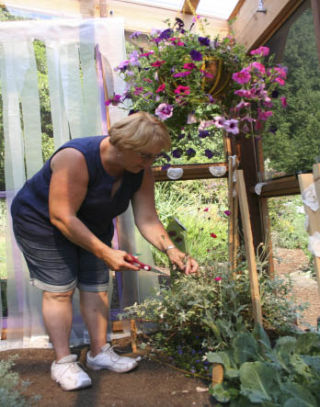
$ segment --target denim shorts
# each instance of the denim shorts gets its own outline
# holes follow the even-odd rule
[[[18,244],[26,260],[30,274],[31,284],[43,290],[51,292],[66,292],[77,287],[81,290],[93,292],[106,291],[108,286],[109,278],[109,271],[107,265],[101,260],[91,253],[74,244],[67,239],[60,233],[56,233],[54,237],[51,236],[47,239],[35,240],[18,230],[18,228],[14,227],[15,236]],[[107,245],[111,244],[102,239]]]

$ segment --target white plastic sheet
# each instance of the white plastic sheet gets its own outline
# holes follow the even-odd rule
[[[42,165],[40,111],[39,95],[33,41],[42,40],[46,47],[49,92],[55,147],[58,147],[70,138],[89,136],[100,134],[104,120],[101,105],[101,78],[97,78],[96,60],[96,50],[99,49],[104,64],[106,79],[113,92],[120,93],[124,90],[125,84],[113,70],[125,57],[124,27],[122,19],[110,18],[111,19],[63,20],[5,22],[0,23],[0,73],[3,109],[3,121],[5,144],[5,173],[7,202],[8,210],[15,193],[23,184],[25,180],[33,175]],[[40,312],[41,306],[41,292],[28,284],[28,272],[23,258],[17,246],[12,233],[10,216],[7,218],[7,240],[8,301],[9,315],[8,322],[9,342],[0,341],[0,346],[15,347],[50,346],[43,326]],[[140,284],[136,273],[127,272],[124,278],[124,291],[126,296],[123,301],[128,304],[145,297],[152,286],[156,283],[155,279],[145,284]],[[136,252],[132,214],[129,212],[122,217],[123,232],[121,240],[127,237],[127,242],[120,241],[129,252]],[[79,345],[85,338],[85,333],[78,309],[78,296],[74,300],[74,318],[70,344]],[[111,124],[125,115],[124,111],[110,105],[110,114]]]

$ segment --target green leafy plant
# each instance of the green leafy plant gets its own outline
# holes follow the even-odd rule
[[[248,272],[244,269],[233,277],[229,273],[226,266],[216,266],[211,262],[196,275],[188,276],[182,275],[168,286],[163,287],[154,296],[147,299],[141,304],[136,304],[127,308],[123,317],[142,321],[141,329],[144,329],[146,323],[152,323],[157,332],[149,336],[151,347],[172,363],[186,370],[191,374],[207,375],[209,370],[207,362],[202,358],[207,351],[215,351],[227,349],[237,333],[246,330],[250,331],[254,329]],[[287,282],[276,279],[272,281],[264,274],[260,274],[260,283],[262,298],[264,304],[263,311],[264,322],[273,335],[289,334],[295,331],[293,324],[298,308],[283,295],[286,290]]]
[[[319,388],[320,380],[320,335],[314,332],[296,334],[295,336],[284,336],[279,338],[273,347],[266,333],[262,329],[254,333],[240,332],[231,340],[231,345],[227,350],[219,352],[208,352],[206,356],[209,362],[224,365],[224,379],[223,383],[211,386],[210,392],[216,400],[222,403],[228,403],[232,407],[262,406],[267,407],[318,407],[320,402]]]
[[[0,360],[0,405],[7,407],[29,407],[33,406],[35,402],[39,400],[39,396],[34,396],[28,399],[23,396],[21,392],[21,386],[26,386],[30,383],[21,381],[18,373],[13,372],[12,369],[14,365],[14,359],[17,357],[12,357],[8,360]]]

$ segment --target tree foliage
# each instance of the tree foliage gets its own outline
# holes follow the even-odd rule
[[[269,132],[263,136],[264,157],[270,159],[271,167],[276,170],[291,173],[311,170],[314,163],[319,161],[320,153],[320,76],[319,61],[318,57],[311,9],[307,9],[291,27],[288,36],[282,65],[288,66],[288,78],[285,88],[288,104],[286,110],[279,106],[274,116],[270,121]]]

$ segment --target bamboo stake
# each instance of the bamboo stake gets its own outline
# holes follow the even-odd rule
[[[251,225],[250,216],[248,205],[247,195],[245,183],[243,174],[243,170],[237,170],[236,172],[237,182],[237,190],[239,198],[241,217],[243,229],[246,254],[248,264],[250,281],[251,295],[253,311],[253,316],[256,324],[263,326],[262,321],[262,314],[260,297],[259,288],[258,276],[257,272]]]
[[[300,188],[301,194],[307,188],[315,181],[315,185],[316,191],[318,197],[318,201],[320,202],[319,198],[320,194],[319,163],[313,167],[314,174],[299,174],[298,177]],[[312,236],[316,232],[320,232],[320,211],[319,209],[315,212],[307,205],[304,204],[304,209],[309,221],[308,230],[309,235]],[[320,296],[320,258],[314,255],[314,263],[316,274],[318,286],[318,292]]]

